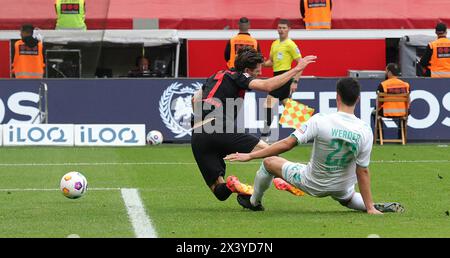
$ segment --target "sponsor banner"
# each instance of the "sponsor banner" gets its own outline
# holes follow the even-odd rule
[[[67,79],[63,80],[44,80],[48,85],[48,95],[49,123],[60,124],[145,124],[146,132],[153,130],[161,131],[166,142],[189,142],[191,137],[190,118],[192,112],[191,97],[202,85],[205,79],[113,79],[91,80]],[[413,78],[404,80],[411,84],[411,114],[408,120],[408,141],[450,141],[450,79]],[[0,123],[6,124],[16,123],[31,123],[38,113],[38,91],[40,80],[0,80]],[[316,113],[321,112],[327,113],[336,111],[336,79],[311,79],[301,78],[297,92],[291,97],[315,109]],[[240,114],[243,118],[238,126],[258,135],[264,124],[264,110],[262,106],[266,93],[250,91],[246,94],[244,106]],[[358,79],[362,87],[360,102],[356,106],[355,115],[373,127],[371,112],[375,106],[376,90],[382,80],[376,79]],[[396,124],[392,121],[385,121],[386,132],[396,134]],[[293,130],[280,127],[279,138],[287,137]],[[274,118],[276,122],[284,108],[279,105],[278,112]],[[272,123],[275,128],[277,123]],[[7,125],[3,128],[7,131]]]
[[[143,146],[146,144],[145,139],[145,125],[141,124],[85,124],[81,125],[75,125],[75,146]]]
[[[70,124],[41,124],[37,125],[31,124],[9,124],[7,125],[3,125],[3,145],[6,146],[74,146],[74,125]]]
[[[0,146],[4,145],[3,144],[3,125],[0,125]]]

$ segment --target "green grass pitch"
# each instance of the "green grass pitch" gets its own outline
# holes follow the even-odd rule
[[[90,188],[138,188],[146,212],[151,220],[158,237],[265,237],[366,237],[370,234],[376,234],[382,237],[450,237],[450,148],[427,144],[411,144],[406,146],[390,145],[373,147],[371,166],[372,190],[375,201],[399,201],[407,208],[404,214],[386,214],[382,216],[372,216],[344,208],[330,198],[297,197],[272,188],[267,192],[263,201],[267,211],[257,213],[242,209],[237,203],[234,195],[224,202],[217,201],[205,184],[195,163],[189,145],[168,145],[133,148],[100,148],[0,147],[0,237],[65,237],[74,233],[82,237],[135,237],[134,231],[119,189],[101,190],[91,190],[81,199],[69,200],[57,190],[61,176],[70,171],[80,171],[87,177]],[[252,183],[260,161],[249,163],[227,163],[227,175],[236,174],[242,182]],[[311,150],[311,144],[296,148],[283,156],[291,160],[308,161]],[[51,189],[48,191],[38,190],[32,191],[23,189]]]

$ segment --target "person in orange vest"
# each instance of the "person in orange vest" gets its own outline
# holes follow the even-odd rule
[[[255,39],[249,34],[250,22],[247,17],[241,17],[238,24],[239,26],[239,33],[228,41],[225,50],[224,54],[225,60],[229,69],[234,68],[234,64],[238,50],[244,46],[250,46],[255,49],[260,53],[260,49],[256,39]]]
[[[442,23],[438,23],[436,26],[435,31],[438,38],[434,41],[429,43],[423,56],[420,61],[420,64],[424,70],[425,76],[430,76],[434,78],[450,78],[450,39],[447,38],[447,28],[446,24]]]
[[[378,87],[377,92],[395,94],[401,94],[410,92],[410,87],[409,83],[403,81],[398,78],[400,75],[400,70],[398,65],[394,63],[389,63],[386,68],[386,80],[380,83]],[[409,115],[403,111],[407,108],[409,111],[409,106],[405,107],[406,103],[402,102],[385,102],[382,107],[378,114],[379,116],[395,117]],[[376,110],[374,109],[372,113],[372,121],[376,122],[375,119],[375,115]],[[399,129],[398,133],[398,137],[401,138],[401,132]]]
[[[300,0],[300,11],[303,18],[305,25],[306,30],[322,29],[331,29],[331,20],[332,0]]]
[[[34,32],[34,27],[28,24],[22,26],[21,31],[21,40],[16,41],[14,48],[14,58],[12,66],[12,73],[13,77],[21,79],[36,79],[43,78],[44,74],[44,67],[45,67],[43,55],[43,45],[41,41],[39,41]]]
[[[393,94],[402,94],[410,92],[410,87],[409,83],[403,81],[398,78],[400,74],[400,70],[397,64],[393,63],[389,63],[386,68],[386,80],[382,82],[378,87],[378,92]],[[408,115],[403,111],[408,108],[406,103],[402,102],[387,102],[383,104],[382,109],[379,114],[383,116],[388,116],[396,117]]]

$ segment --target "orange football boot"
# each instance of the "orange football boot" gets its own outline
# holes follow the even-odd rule
[[[226,183],[227,186],[232,192],[245,195],[252,195],[253,193],[253,186],[246,184],[241,183],[237,177],[232,175],[227,178]]]
[[[302,196],[306,194],[301,190],[290,184],[281,178],[275,178],[274,177],[273,182],[275,186],[278,190],[282,190],[287,191],[291,193],[296,196]]]

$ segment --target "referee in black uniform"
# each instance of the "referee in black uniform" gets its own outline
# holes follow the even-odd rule
[[[315,62],[316,56],[308,56],[300,60],[296,67],[285,73],[266,80],[255,79],[261,72],[261,68],[264,61],[262,55],[252,48],[247,46],[240,49],[235,61],[235,67],[231,70],[220,71],[208,78],[200,90],[194,95],[192,100],[194,109],[193,128],[191,143],[193,154],[204,179],[206,183],[218,200],[224,201],[234,192],[242,194],[251,194],[254,189],[239,182],[236,177],[229,177],[226,183],[224,179],[226,166],[223,158],[228,154],[238,152],[246,153],[268,147],[268,145],[251,134],[237,133],[236,120],[240,107],[233,106],[231,110],[227,110],[227,100],[235,102],[243,99],[246,91],[255,90],[269,92],[278,88],[285,84],[292,78],[302,72],[308,64]]]

